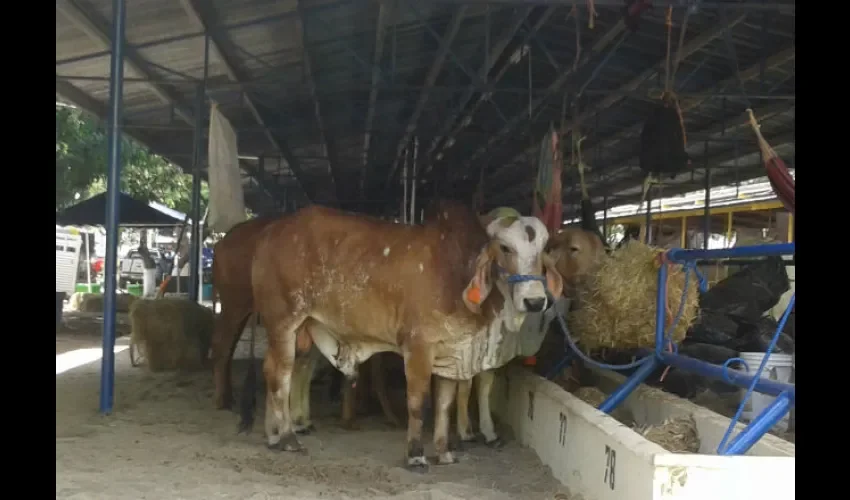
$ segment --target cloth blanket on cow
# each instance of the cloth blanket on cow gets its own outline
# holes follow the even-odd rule
[[[439,344],[433,367],[433,374],[452,380],[470,380],[480,372],[495,369],[505,365],[517,356],[531,356],[537,353],[550,326],[558,314],[564,315],[568,310],[570,302],[561,297],[553,306],[540,313],[527,313],[519,328],[514,325],[510,325],[506,315],[500,315],[488,329],[472,336],[466,336],[460,342]]]

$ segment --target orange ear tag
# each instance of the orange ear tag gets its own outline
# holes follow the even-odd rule
[[[479,286],[474,286],[469,288],[467,292],[467,300],[474,304],[480,304],[481,300],[481,292]]]

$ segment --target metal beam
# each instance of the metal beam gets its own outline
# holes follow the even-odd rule
[[[593,154],[598,151],[609,151],[620,142],[629,137],[639,134],[644,122],[639,121],[631,125],[621,129],[609,137],[598,142],[594,141],[584,147],[585,151],[590,152],[590,165],[594,162]],[[721,91],[730,85],[737,84],[737,77],[733,75],[726,78],[702,92],[703,96],[679,100],[683,114],[692,110],[709,99],[710,95]],[[780,51],[766,59],[766,67],[769,69],[786,63],[795,58],[795,51],[794,46]],[[743,81],[751,80],[759,76],[761,63],[757,63],[740,72]],[[565,186],[576,179],[577,175],[573,170],[568,170],[565,174]],[[714,124],[710,127],[697,131],[696,134],[703,135],[713,133],[718,124]],[[628,166],[621,166],[605,169],[609,175],[615,175],[618,171]],[[512,186],[515,182],[514,176],[498,184]],[[627,157],[623,157],[623,163],[633,156],[636,152],[631,152]],[[584,112],[582,120],[589,118],[589,112]],[[627,85],[635,84],[637,78],[630,81]],[[611,99],[604,99],[601,104],[606,104]],[[499,180],[503,176],[496,176]],[[722,119],[719,124],[722,128]],[[530,151],[525,149],[526,154]]]
[[[693,110],[710,98],[710,95],[722,92],[725,88],[731,85],[737,85],[737,77],[733,74],[702,92],[705,96],[682,99],[679,103],[683,113]],[[598,147],[604,150],[613,147],[626,137],[633,136],[639,134],[644,122],[640,121],[619,131],[612,137],[606,139],[599,143]],[[764,68],[771,69],[795,59],[795,47],[790,47],[780,51],[766,59]],[[744,82],[752,80],[760,75],[761,61],[740,72],[741,78]]]
[[[578,122],[583,123],[625,98],[623,93],[634,92],[647,81],[655,77],[664,69],[666,58],[662,57],[652,65],[607,96],[580,114]],[[725,31],[745,21],[746,15],[740,15],[729,22],[716,26],[692,39],[677,50],[673,60],[684,60],[705,47]],[[571,120],[564,132],[572,131],[576,124]],[[529,150],[525,148],[521,153],[513,157],[510,161],[523,154],[527,154]],[[584,149],[590,151],[592,146],[585,144]],[[569,179],[572,172],[568,170],[566,179]],[[603,146],[604,149],[611,146]]]
[[[282,154],[289,164],[290,168],[296,176],[300,186],[310,200],[312,196],[307,192],[301,179],[305,177],[297,161],[288,146],[279,142],[274,136],[266,125],[265,121],[247,93],[242,93],[243,102],[253,116],[255,120],[262,129],[265,136],[273,148]],[[220,34],[210,34],[209,38],[210,50],[221,63],[229,79],[235,83],[240,83],[242,79],[235,65],[222,48]],[[192,23],[202,32],[211,33],[210,28],[213,23],[205,19],[196,5],[197,0],[180,0],[181,5]],[[262,186],[261,181],[257,179],[258,183]],[[273,197],[274,193],[269,192]]]
[[[463,113],[477,89],[476,85],[470,84],[458,104],[445,121],[434,138],[426,154],[426,164],[428,169],[432,168],[433,157],[440,143],[444,138],[443,145],[453,140],[462,127],[457,127],[453,131],[450,127],[457,122],[461,115],[468,116],[476,111],[478,106],[484,100],[480,98],[473,106],[468,113]],[[526,8],[523,12],[516,16],[512,25],[508,27],[490,51],[486,60],[479,70],[478,75],[480,79],[486,79],[494,64],[499,60],[511,41],[533,10],[533,8]],[[528,39],[549,19],[556,9],[550,7],[541,16],[527,36]],[[487,84],[495,85],[506,72],[510,64],[504,64],[502,70]]]
[[[669,2],[658,2],[665,5],[656,5],[655,8],[660,9],[670,7],[677,9],[691,8],[693,7],[703,10],[759,11],[777,11],[794,14],[795,10],[795,3],[771,2],[759,3],[726,1],[717,2],[702,1],[696,2]],[[488,4],[503,5],[507,4],[514,5],[561,6],[570,6],[576,2],[572,0],[434,0],[434,3],[453,5],[465,5]],[[622,8],[625,3],[621,0],[594,0],[593,4],[595,8],[604,7],[613,7]],[[578,4],[580,9],[585,5]]]
[[[379,67],[383,54],[385,34],[385,30],[388,19],[392,17],[394,2],[388,4],[387,0],[382,0],[380,4],[376,29],[375,34],[375,45],[372,63],[371,87],[369,95],[363,146],[361,174],[359,190],[361,199],[365,197],[366,180],[369,176],[369,157],[370,147],[373,129],[372,130],[378,93],[378,84],[380,80],[380,71]]]
[[[72,23],[90,38],[106,48],[110,47],[111,39],[105,23],[83,9],[72,0],[56,0],[56,10],[63,15]],[[180,103],[179,99],[172,94],[167,88],[155,83],[147,83],[146,85],[153,94],[163,102],[173,106],[175,114],[188,123],[194,125],[194,118],[192,112]],[[145,79],[152,79],[156,78],[146,68],[148,64],[136,51],[128,46],[124,46],[124,60],[126,66]]]
[[[300,15],[296,19],[296,27],[303,51],[304,74],[313,104],[314,116],[316,121],[325,155],[328,159],[328,170],[334,187],[334,191],[338,200],[346,199],[344,185],[341,181],[338,169],[339,163],[336,153],[336,147],[326,131],[319,97],[313,75],[312,68],[313,64],[305,28],[306,16],[304,12],[303,0],[298,0],[297,7]]]
[[[467,7],[461,6],[455,12],[447,30],[440,43],[437,55],[430,68],[424,83],[415,108],[406,127],[403,135],[396,148],[396,155],[387,178],[385,189],[389,188],[398,168],[405,147],[410,140],[416,128],[417,123],[430,95],[430,91],[441,71],[451,44],[460,29]]]
[[[107,120],[107,108],[105,104],[89,95],[66,81],[56,80],[56,94],[77,106],[85,112],[104,122]],[[178,153],[166,151],[162,152],[153,146],[158,142],[151,136],[144,132],[145,127],[136,127],[133,122],[124,120],[122,131],[153,152],[175,165],[181,165],[181,161],[176,160],[177,157],[191,158],[192,152]],[[259,186],[266,191],[271,198],[275,197],[273,189],[259,179],[251,166],[244,162],[240,162],[242,169],[252,176]],[[181,166],[182,171],[188,173],[189,169]],[[188,131],[192,129],[184,129]]]
[[[641,181],[643,173],[633,166],[621,168],[619,173],[626,173],[626,176],[613,174],[608,177],[605,182],[591,184],[588,189],[597,194],[591,196],[593,203],[602,200],[605,195],[610,200],[622,191],[632,189],[641,189]],[[710,165],[712,170],[720,169],[729,170],[736,170],[735,166],[724,166],[723,164],[745,157],[760,154],[753,136],[746,140],[742,140],[740,145],[752,147],[746,151],[741,148],[732,148],[719,153],[706,159],[703,157],[694,159],[692,163],[702,165]],[[795,133],[791,132],[783,132],[778,135],[765,134],[767,140],[775,149],[795,141]],[[514,201],[518,195],[523,194],[517,189],[511,189],[504,193],[504,197],[500,200],[503,204],[510,201]],[[678,175],[690,178],[691,174],[690,170]],[[693,168],[694,175],[699,172],[700,168]],[[530,185],[524,188],[531,192]],[[698,179],[703,177],[695,175],[694,179]],[[627,175],[635,171],[637,175]],[[745,168],[739,165],[737,169]],[[494,204],[498,200],[493,200]]]
[[[463,172],[468,170],[471,164],[477,159],[489,151],[526,118],[531,114],[533,116],[538,108],[548,99],[559,92],[573,74],[584,67],[592,58],[601,52],[620,34],[625,30],[625,21],[620,20],[594,43],[590,50],[585,51],[577,65],[567,65],[554,81],[549,85],[544,94],[533,101],[530,106],[530,110],[521,110],[499,131],[494,135],[483,145],[475,151],[471,157],[466,160],[463,167],[459,171]]]

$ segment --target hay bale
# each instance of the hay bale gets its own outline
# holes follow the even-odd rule
[[[80,311],[81,306],[87,295],[88,296],[93,296],[98,294],[79,292],[75,292],[70,296],[69,301],[69,310],[74,311]]]
[[[660,425],[656,426],[650,425],[633,427],[634,430],[650,441],[655,443],[669,451],[675,453],[698,453],[700,446],[700,441],[695,421],[691,414],[687,416],[668,418]]]
[[[657,258],[659,250],[636,241],[631,241],[602,260],[588,275],[579,281],[576,291],[575,309],[567,316],[568,325],[577,342],[588,350],[593,351],[603,348],[629,349],[654,347],[658,262]],[[697,315],[698,301],[698,279],[691,273],[683,311],[671,337],[676,343],[681,341]],[[678,312],[684,286],[685,274],[681,265],[670,264],[667,289],[669,309],[674,316]]]
[[[141,299],[134,302],[130,310],[131,331],[131,342],[142,346],[149,370],[154,372],[178,370],[188,371],[204,368],[207,358],[214,326],[214,315],[212,310],[192,301],[181,299],[164,298],[151,300]]]
[[[76,293],[72,297],[72,303],[73,305],[74,296],[81,295],[82,297],[77,298],[78,301],[76,310],[80,312],[101,313],[104,311],[104,295],[97,293],[84,293],[80,294]],[[133,304],[138,298],[136,296],[128,294],[116,294],[116,312],[127,313]]]
[[[606,398],[607,400],[608,395],[597,387],[591,386],[584,386],[579,388],[571,394],[597,409]],[[624,425],[630,425],[634,422],[634,418],[630,410],[620,405],[611,412],[610,416]]]

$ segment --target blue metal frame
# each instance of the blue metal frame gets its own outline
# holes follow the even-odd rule
[[[656,332],[654,354],[599,406],[600,411],[609,413],[625,400],[659,366],[672,366],[747,389],[747,393],[718,449],[718,455],[735,455],[745,453],[795,405],[795,385],[764,379],[760,375],[795,302],[794,296],[788,305],[763,361],[753,375],[729,368],[728,363],[719,365],[664,351],[665,339],[666,287],[669,267],[665,263],[659,268],[656,313]],[[760,245],[714,250],[696,250],[672,249],[667,252],[667,259],[672,262],[692,266],[695,262],[733,258],[793,255],[795,251],[795,243],[778,244]],[[728,446],[724,446],[742,411],[743,405],[749,397],[752,391],[777,396],[773,403],[763,410]]]
[[[104,308],[100,395],[100,413],[107,414],[112,413],[114,394],[114,352],[116,323],[117,253],[118,245],[121,155],[121,122],[124,67],[123,63],[125,20],[125,0],[113,0],[113,14],[110,71],[110,100],[108,126],[108,160],[106,202],[106,232]]]

